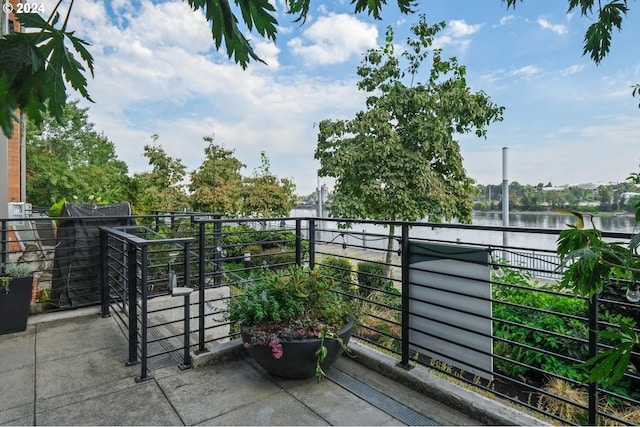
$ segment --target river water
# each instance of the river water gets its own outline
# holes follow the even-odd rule
[[[478,243],[490,246],[494,245],[498,246],[504,244],[504,233],[497,231],[448,229],[444,228],[413,227],[409,236],[465,243]],[[509,216],[509,226],[521,228],[531,228],[553,230],[561,230],[567,228],[567,224],[575,224],[576,220],[573,216],[553,213],[528,213],[512,212]],[[557,234],[545,234],[517,233],[509,232],[506,237],[508,246],[538,249],[554,250],[557,245]],[[619,215],[593,218],[594,225],[601,230],[606,231],[630,233],[637,232],[634,217],[629,215]],[[498,212],[473,212],[472,225],[502,227],[502,214]],[[355,224],[350,231],[385,235],[389,231],[383,227],[370,224]],[[294,217],[316,217],[316,211],[312,209],[293,209],[290,215]],[[341,244],[343,239],[347,244],[359,244],[363,238],[348,233],[339,237]],[[369,247],[383,245],[385,239],[370,239],[365,243]],[[326,220],[323,229],[337,229],[337,224]],[[591,226],[588,220],[585,226]],[[380,241],[380,245],[373,242]]]

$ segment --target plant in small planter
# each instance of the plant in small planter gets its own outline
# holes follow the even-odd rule
[[[246,288],[243,293],[232,298],[229,303],[229,320],[239,322],[243,340],[250,355],[267,371],[278,376],[290,378],[323,377],[325,371],[345,350],[353,328],[353,304],[341,294],[332,290],[337,285],[332,279],[322,276],[316,271],[292,265],[288,270],[269,271],[263,278]]]
[[[0,334],[12,333],[26,330],[26,327],[32,291],[32,274],[28,265],[20,263],[8,263],[4,264],[0,264]]]

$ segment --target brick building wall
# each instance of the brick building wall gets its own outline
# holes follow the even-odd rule
[[[13,135],[8,141],[8,162],[7,166],[8,180],[8,202],[17,202],[24,201],[21,196],[22,192],[21,166],[25,159],[22,159],[22,152],[20,144],[22,139],[21,131],[21,127],[18,122],[14,122]],[[19,32],[19,24],[14,14],[12,12],[9,17],[10,25],[13,24],[13,32]],[[19,0],[9,0],[14,6],[14,11]],[[15,116],[20,117],[18,110]]]

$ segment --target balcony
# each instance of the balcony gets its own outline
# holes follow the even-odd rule
[[[38,275],[56,280],[69,259],[83,258],[83,268],[64,270],[76,281],[52,286],[58,299],[47,303],[46,313],[31,315],[27,332],[0,336],[0,354],[6,355],[0,373],[3,400],[0,404],[0,424],[300,424],[439,425],[494,424],[526,425],[576,422],[563,412],[556,412],[548,402],[560,402],[584,418],[597,416],[598,423],[635,424],[603,403],[617,399],[620,407],[640,405],[633,389],[639,378],[631,370],[625,378],[629,390],[606,390],[585,386],[546,363],[551,360],[569,367],[606,345],[583,333],[592,319],[588,301],[582,301],[585,315],[559,312],[523,302],[547,297],[576,302],[577,298],[546,286],[557,278],[557,260],[552,249],[540,247],[502,247],[498,242],[503,232],[528,236],[557,234],[557,230],[398,223],[381,224],[366,221],[293,218],[254,221],[192,214],[128,219],[102,228],[102,238],[92,237],[98,258],[59,250],[69,246],[59,232],[53,245],[16,243],[6,220],[2,222],[3,241],[11,250],[2,253],[3,259],[38,258]],[[350,346],[356,358],[343,357],[325,380],[282,380],[264,373],[242,350],[236,330],[221,315],[231,287],[248,285],[252,271],[281,267],[292,263],[309,264],[345,283],[357,284],[364,317]],[[561,395],[528,378],[560,378],[575,389],[598,397],[595,404]],[[535,317],[569,319],[579,332],[543,330],[524,319]],[[189,323],[184,321],[184,299],[171,297],[170,271],[179,285],[194,289]],[[596,313],[614,307],[637,316],[637,307],[608,297],[595,302]],[[438,258],[455,265],[453,272],[433,263],[434,249],[446,247],[448,252]],[[448,240],[435,236],[434,228],[460,230],[460,237]],[[394,225],[396,232],[389,247],[384,226]],[[538,342],[521,341],[508,331],[536,337]],[[539,345],[550,337],[559,345],[552,351]],[[487,286],[484,293],[468,295],[466,287]],[[483,342],[475,348],[463,341],[463,334]],[[475,318],[473,327],[458,324],[456,318]],[[537,355],[538,361],[516,357],[518,351]],[[186,356],[194,363],[193,369],[179,370]],[[471,253],[484,257],[479,261],[459,259]],[[472,264],[480,273],[466,271],[459,262]],[[463,298],[470,298],[472,308],[456,305]],[[436,314],[453,310],[453,320]],[[506,278],[526,278],[524,286]],[[519,312],[519,322],[504,314]],[[443,290],[440,277],[453,286]],[[44,259],[54,260],[46,271]],[[488,244],[486,234],[498,237]],[[54,247],[44,255],[42,246]]]

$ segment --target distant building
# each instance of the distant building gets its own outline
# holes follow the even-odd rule
[[[26,140],[26,135],[25,116],[16,110],[16,116],[20,118],[20,122],[14,122],[13,133],[12,137],[8,138],[0,131],[0,218],[7,218],[9,215],[9,202],[22,202],[26,201],[26,156],[25,152]],[[7,35],[20,30],[19,24],[13,12],[7,13],[3,10],[6,8],[0,8],[0,37]],[[8,0],[15,10],[19,0]]]

